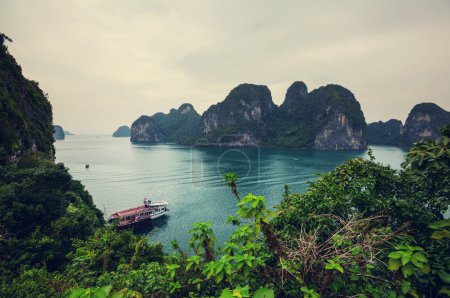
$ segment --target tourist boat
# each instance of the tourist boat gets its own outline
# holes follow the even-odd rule
[[[142,222],[158,218],[166,214],[169,210],[167,207],[168,203],[164,201],[158,201],[152,202],[151,198],[144,198],[144,205],[133,208],[120,211],[113,213],[108,220],[108,223],[115,224],[117,228],[130,227]]]

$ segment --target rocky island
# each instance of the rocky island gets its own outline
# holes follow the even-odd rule
[[[134,121],[131,127],[131,142],[172,142],[184,144],[191,142],[197,132],[200,119],[200,115],[195,110],[191,104],[186,103],[181,105],[178,109],[171,109],[168,114],[161,113],[157,113],[151,116],[144,115]]]
[[[387,145],[405,147],[409,147],[422,139],[435,139],[440,135],[436,132],[440,128],[450,124],[450,112],[446,111],[439,106],[433,103],[422,103],[414,106],[409,114],[404,126],[400,120],[392,119],[386,122],[379,121],[368,125],[368,143],[375,145]]]
[[[53,125],[54,131],[54,136],[55,140],[64,140],[65,138],[65,133],[62,127],[58,125]]]
[[[183,144],[192,144],[199,141],[203,144],[229,146],[284,146],[332,150],[351,149],[366,149],[366,125],[364,116],[359,103],[351,92],[347,89],[338,85],[329,85],[316,89],[309,93],[306,86],[303,82],[294,82],[287,91],[284,103],[279,107],[273,103],[270,89],[265,85],[242,84],[231,90],[224,100],[208,108],[202,116],[198,115],[190,104],[182,105],[178,110],[172,109],[169,114],[158,113],[152,116],[142,116],[133,123],[131,130],[131,142],[175,142]]]
[[[113,134],[112,136],[115,137],[130,137],[131,135],[131,131],[129,127],[127,126],[120,126]]]

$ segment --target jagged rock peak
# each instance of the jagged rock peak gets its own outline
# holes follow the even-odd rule
[[[192,111],[196,112],[192,104],[188,103],[186,103],[182,104],[178,109],[178,112],[182,114],[188,113],[188,112]]]
[[[273,111],[276,106],[275,105],[272,100],[271,92],[267,86],[263,85],[258,85],[245,83],[239,85],[230,91],[228,95],[222,103],[225,104],[231,102],[237,102],[242,109],[252,109],[251,119],[256,120],[260,118],[265,116]]]
[[[230,91],[224,100],[206,110],[203,114],[200,122],[200,134],[207,134],[213,133],[213,141],[217,140],[216,136],[225,134],[225,129],[227,134],[240,134],[246,132],[252,138],[260,138],[261,136],[257,136],[256,127],[262,128],[261,125],[268,116],[272,114],[276,107],[272,100],[271,93],[268,87],[264,85],[246,84],[239,85]]]
[[[308,90],[306,84],[302,81],[295,81],[288,89],[285,98],[285,100],[288,100],[298,98],[298,97],[306,95],[308,92]]]

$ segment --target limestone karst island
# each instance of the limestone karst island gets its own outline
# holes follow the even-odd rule
[[[448,55],[450,51],[450,3],[446,0],[310,2],[304,1],[117,1],[24,1],[0,0],[0,297],[129,298],[152,297],[287,298],[356,297],[363,298],[450,297],[450,71]]]

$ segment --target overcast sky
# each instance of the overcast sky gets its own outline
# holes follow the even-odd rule
[[[49,94],[54,114],[54,122],[75,133],[111,134],[119,125],[129,125],[142,114],[152,115],[156,112],[165,112],[186,102],[191,102],[201,115],[209,106],[224,99],[231,89],[241,83],[267,84],[276,104],[281,104],[288,87],[296,80],[303,80],[310,90],[331,83],[341,84],[352,91],[361,104],[367,122],[397,118],[404,121],[411,108],[419,102],[431,101],[450,111],[450,0],[325,1],[211,1],[106,0],[102,1],[0,0],[0,30],[15,41],[7,46],[22,67],[26,77],[38,81],[42,89]]]

